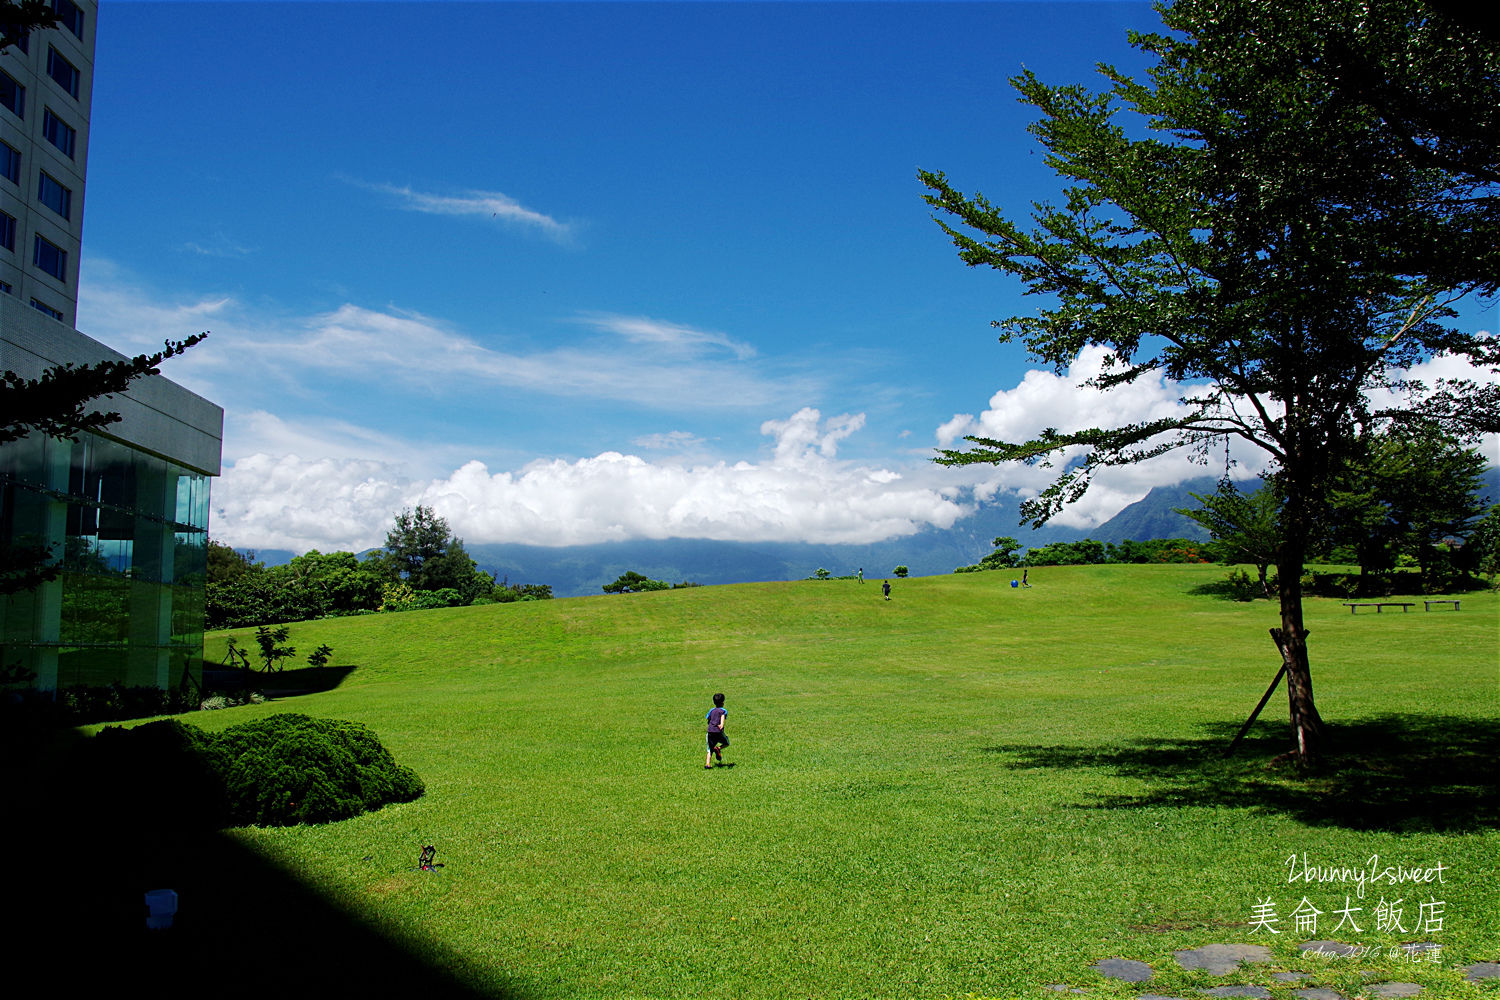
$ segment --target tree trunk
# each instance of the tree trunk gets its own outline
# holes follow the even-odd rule
[[[1293,527],[1284,534],[1278,566],[1278,585],[1282,625],[1277,640],[1285,664],[1292,736],[1292,750],[1300,766],[1307,766],[1316,761],[1320,748],[1321,720],[1315,706],[1307,647],[1307,630],[1303,627],[1301,579],[1305,555],[1304,533]]]

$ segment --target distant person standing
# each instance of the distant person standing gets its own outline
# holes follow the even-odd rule
[[[1021,581],[1022,588],[1029,588],[1028,576],[1029,572],[1029,568],[1023,568],[1023,575]]]
[[[722,763],[721,749],[729,746],[729,741],[724,731],[727,711],[724,707],[725,697],[724,693],[716,693],[712,696],[713,706],[707,714],[707,752],[705,760],[705,769],[712,769],[716,761]]]
[[[885,600],[890,601],[891,586],[888,580],[882,582],[882,588]]]
[[[860,584],[864,583],[862,566],[858,571],[857,577]]]

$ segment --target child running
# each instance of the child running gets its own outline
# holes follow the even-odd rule
[[[712,697],[714,707],[707,714],[707,752],[705,760],[705,769],[712,769],[716,761],[722,763],[721,749],[730,745],[724,730],[727,711],[724,707],[725,697],[724,693],[715,693]]]

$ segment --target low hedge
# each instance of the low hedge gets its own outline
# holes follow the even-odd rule
[[[398,764],[370,729],[359,723],[289,713],[234,726],[214,735],[177,720],[163,720],[128,729],[107,727],[86,744],[87,764],[103,798],[130,796],[132,811],[147,810],[176,822],[212,826],[316,824],[344,819],[396,802],[411,801],[423,795],[425,785],[411,769]]]

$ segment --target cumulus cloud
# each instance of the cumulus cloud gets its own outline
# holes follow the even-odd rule
[[[420,503],[433,507],[465,540],[560,546],[629,539],[679,537],[724,540],[862,543],[915,533],[926,526],[951,527],[968,509],[936,487],[907,482],[899,471],[838,460],[838,444],[863,427],[863,414],[823,419],[816,409],[804,408],[788,419],[767,421],[761,430],[775,440],[769,460],[717,462],[693,466],[664,464],[612,451],[575,461],[536,460],[517,471],[493,472],[480,461],[469,461],[444,478],[418,483],[402,481],[391,466],[379,462],[254,455],[236,462],[214,488],[217,534],[239,544],[265,547],[343,549],[379,544],[395,510]]]
[[[303,459],[296,455],[255,454],[235,461],[211,487],[212,508],[210,532],[215,539],[243,548],[285,548],[301,553],[310,549],[359,551],[382,544],[393,514],[411,503],[413,491],[391,464],[370,460],[321,458]]]
[[[961,449],[967,436],[1016,441],[1032,439],[1049,426],[1063,431],[1137,423],[1186,413],[1182,400],[1202,390],[1158,376],[1105,391],[1082,385],[1102,373],[1105,357],[1103,348],[1086,347],[1064,373],[1030,370],[1015,387],[996,392],[982,414],[958,413],[938,427],[935,435],[939,448]],[[1099,470],[1084,498],[1066,508],[1050,523],[1087,530],[1102,524],[1158,486],[1169,486],[1207,475],[1221,475],[1226,469],[1225,452],[1218,449],[1205,466],[1189,449],[1180,449],[1137,464]],[[1061,469],[1084,454],[1083,447],[1061,450],[1051,468],[1020,463],[963,467],[959,476],[978,500],[990,500],[1004,493],[1030,498],[1053,482]],[[1407,374],[1430,385],[1439,378],[1469,378],[1482,383],[1496,384],[1496,372],[1475,368],[1462,358],[1438,357],[1414,366]],[[1232,479],[1247,480],[1270,470],[1270,456],[1236,437],[1228,443],[1227,468]],[[1377,406],[1393,402],[1396,398],[1384,389],[1370,394]],[[1494,434],[1483,443],[1487,456],[1500,455]]]
[[[402,209],[426,214],[476,217],[531,229],[557,242],[567,242],[574,234],[574,227],[543,213],[527,208],[515,199],[501,192],[477,190],[469,190],[449,195],[418,191],[411,187],[350,181],[361,187],[391,196]]]

